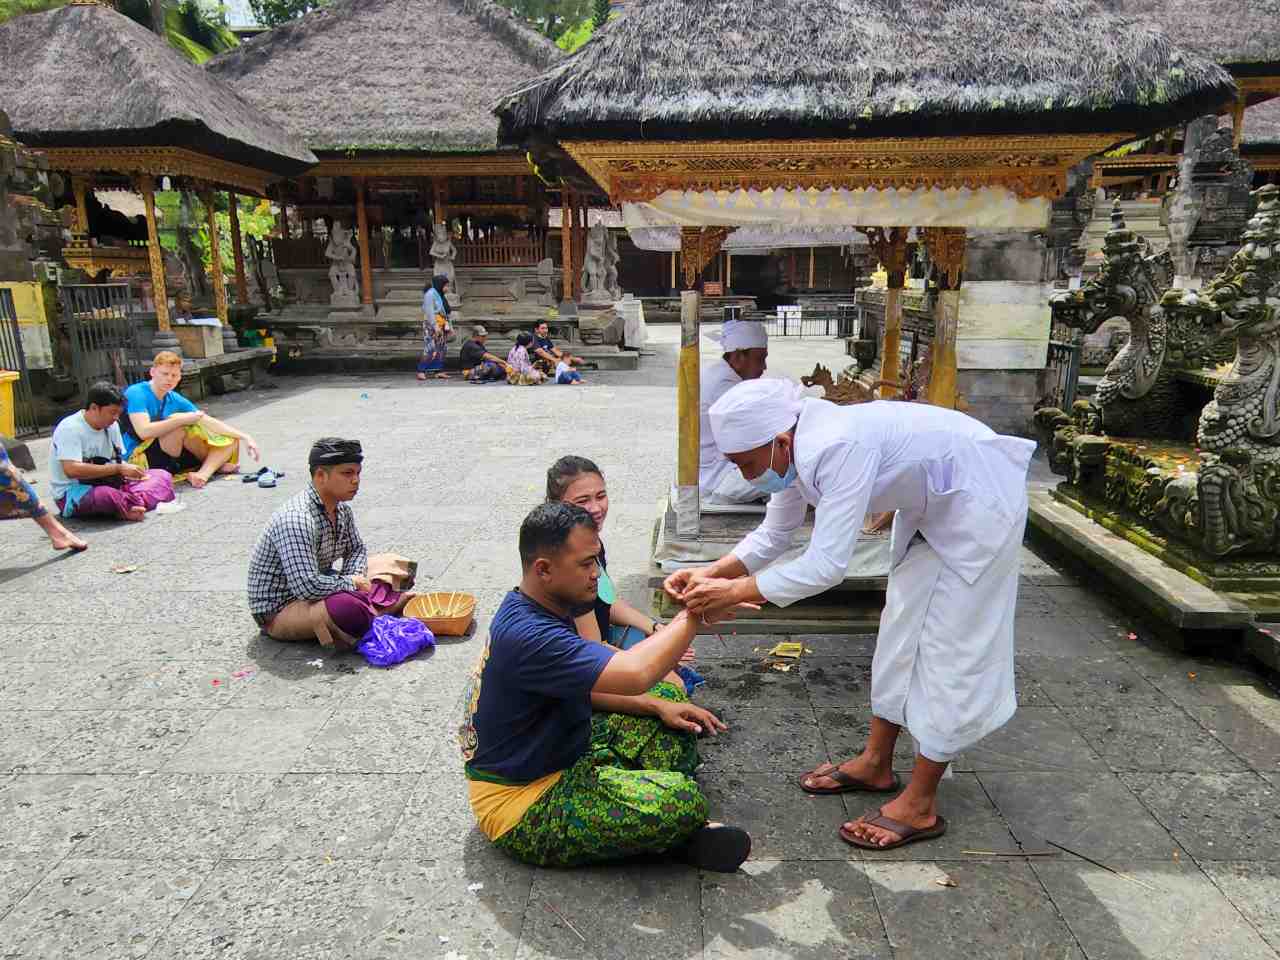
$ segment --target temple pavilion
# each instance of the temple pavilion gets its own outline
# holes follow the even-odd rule
[[[256,37],[210,62],[206,68],[317,153],[317,166],[276,185],[273,195],[283,208],[280,235],[272,241],[275,265],[300,300],[299,316],[333,314],[333,319],[419,322],[422,280],[431,274],[437,225],[445,227],[457,254],[454,262],[470,313],[483,303],[492,311],[519,311],[523,298],[544,313],[556,277],[546,264],[547,211],[554,200],[519,148],[499,146],[492,104],[503,91],[558,62],[563,52],[502,7],[487,0],[343,0]],[[359,254],[359,298],[355,307],[332,309],[326,252],[328,230],[336,222],[355,230]],[[515,299],[508,294],[513,282],[529,296]],[[574,246],[580,263],[582,226],[578,226]],[[581,204],[569,206],[581,218]]]
[[[1199,54],[1182,49],[1152,27],[1108,13],[1096,5],[1065,0],[1004,0],[979,6],[926,0],[908,6],[877,0],[839,3],[795,0],[767,4],[724,0],[647,0],[606,26],[576,56],[516,89],[498,104],[502,142],[529,149],[541,168],[567,181],[606,192],[629,224],[678,226],[686,254],[706,263],[734,231],[759,225],[864,228],[889,277],[881,346],[886,381],[897,380],[907,242],[923,244],[934,276],[931,372],[924,393],[930,403],[952,406],[986,371],[963,376],[958,354],[1010,334],[998,308],[982,311],[986,329],[960,331],[958,321],[968,270],[966,235],[990,231],[1045,231],[1054,199],[1065,195],[1074,167],[1108,149],[1234,103],[1239,90],[1226,70]],[[698,295],[686,294],[679,386],[679,462],[669,535],[696,538],[702,521],[698,495]]]

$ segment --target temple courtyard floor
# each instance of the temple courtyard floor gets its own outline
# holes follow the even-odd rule
[[[644,579],[655,507],[674,471],[674,328],[660,328],[639,372],[591,375],[585,388],[416,384],[410,376],[295,378],[215,402],[210,410],[255,434],[269,464],[288,474],[274,491],[225,480],[179,497],[187,510],[134,525],[79,525],[93,546],[84,555],[55,557],[32,523],[5,523],[0,571],[0,956],[7,960],[451,958],[1085,958],[1266,958],[1280,950],[1280,701],[1258,674],[1238,664],[1179,656],[1125,604],[1026,550],[1018,620],[1019,711],[1010,724],[962,758],[940,796],[951,830],[939,841],[868,855],[839,841],[838,824],[872,806],[868,797],[807,798],[794,783],[802,770],[855,753],[868,729],[871,636],[805,636],[805,657],[788,673],[761,665],[773,638],[728,633],[698,638],[696,654],[709,682],[697,698],[729,722],[730,732],[706,743],[700,777],[718,817],[750,829],[754,856],[736,876],[655,863],[565,871],[528,869],[493,851],[472,825],[455,738],[463,687],[482,640],[472,637],[390,670],[260,638],[248,615],[243,587],[249,551],[271,512],[305,485],[305,451],[317,436],[358,436],[368,454],[355,514],[368,544],[419,560],[421,586],[477,593],[481,631],[519,572],[514,540],[520,519],[541,497],[544,469],[561,453],[587,454],[605,469],[613,504],[605,535],[613,575],[634,602],[647,602]],[[774,342],[773,370],[798,375],[820,359],[837,369],[844,362],[834,341]],[[41,464],[49,441],[31,444]],[[45,469],[32,476],[47,497]]]

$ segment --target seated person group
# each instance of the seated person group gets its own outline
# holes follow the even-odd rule
[[[707,802],[692,776],[698,764],[697,736],[726,729],[716,716],[690,702],[680,668],[691,659],[690,646],[701,620],[682,610],[668,625],[655,621],[619,597],[608,575],[599,530],[608,514],[608,499],[601,470],[583,457],[564,457],[548,471],[547,500],[526,517],[518,534],[522,579],[500,604],[469,685],[460,733],[471,803],[482,833],[518,860],[545,866],[572,866],[646,855],[666,856],[709,869],[735,870],[749,854],[750,840],[743,830],[707,821]],[[411,597],[368,575],[369,557],[348,502],[358,493],[363,454],[359,441],[328,437],[316,442],[308,456],[312,483],[275,512],[253,550],[248,575],[248,606],[262,632],[286,642],[314,640],[334,650],[351,650],[380,614],[399,614]]]
[[[55,500],[63,517],[102,517],[138,521],[159,504],[174,499],[174,484],[185,481],[198,490],[217,475],[237,472],[242,445],[257,459],[259,450],[251,436],[206,414],[175,389],[181,378],[181,359],[172,352],[161,352],[154,359],[149,379],[122,390],[106,381],[94,384],[87,390],[84,408],[60,421],[52,436],[49,468]]]

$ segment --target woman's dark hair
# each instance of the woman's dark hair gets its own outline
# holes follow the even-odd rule
[[[554,556],[563,548],[573,530],[582,526],[596,531],[596,524],[588,512],[581,507],[571,504],[555,502],[542,504],[534,508],[523,521],[519,533],[519,550],[523,569],[527,570],[538,557]]]
[[[91,406],[96,405],[100,407],[123,405],[124,399],[122,391],[115,385],[105,381],[100,381],[93,384],[88,388],[84,406],[86,410]]]
[[[604,479],[603,471],[592,461],[581,456],[569,455],[557,460],[547,471],[546,498],[549,503],[558,502],[562,500],[568,488],[577,477],[583,474],[595,474]]]
[[[522,331],[517,334],[515,341],[516,345],[527,348],[533,341],[533,337],[530,333]]]

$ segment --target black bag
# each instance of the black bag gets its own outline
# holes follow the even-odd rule
[[[123,476],[116,475],[81,481],[90,487],[110,487],[118,489],[123,488],[125,481]],[[102,457],[91,457],[83,461],[91,465],[105,465],[113,463],[122,463],[122,452],[117,449],[114,457],[110,458]]]

